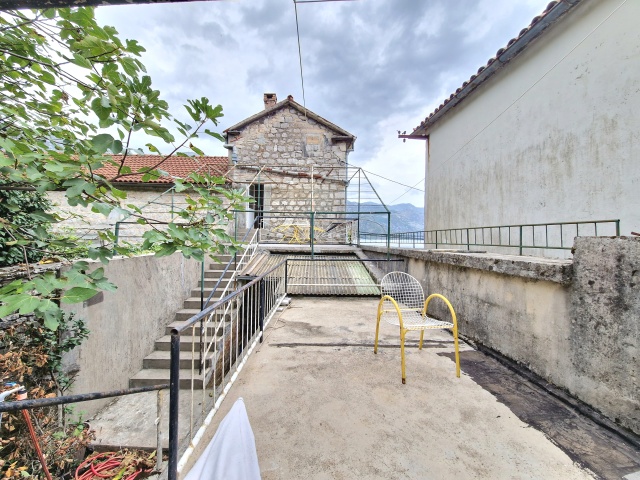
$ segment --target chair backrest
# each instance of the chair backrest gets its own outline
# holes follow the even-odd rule
[[[382,278],[380,286],[382,296],[387,295],[391,296],[401,307],[416,309],[422,309],[424,302],[424,295],[422,287],[418,280],[407,273],[395,271],[387,274]]]

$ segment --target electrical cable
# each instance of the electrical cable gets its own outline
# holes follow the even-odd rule
[[[305,120],[306,118],[306,102],[304,84],[303,71],[301,51],[300,35],[299,26],[297,6],[297,1],[293,0],[295,13],[297,40],[299,59],[300,73],[302,93],[303,101],[303,105],[305,112]]]
[[[408,193],[413,189],[414,189],[415,185],[417,185],[424,181],[426,177],[417,182],[413,187],[411,187],[406,191],[398,197],[393,200],[394,201],[389,202],[389,205],[391,205],[398,200]],[[419,191],[423,191],[424,193],[424,189]],[[419,190],[420,189],[415,189],[417,190]]]
[[[419,191],[424,193],[424,190],[415,188],[415,184],[413,187],[391,179],[358,166],[352,163],[348,163],[340,159],[338,159],[339,162],[350,167],[357,168],[367,173],[393,183],[412,189]],[[421,181],[425,180],[423,178]]]
[[[299,60],[302,95],[303,101],[303,105],[305,112],[305,120],[306,118],[306,103],[304,83],[301,50],[300,34],[299,25],[297,6],[298,3],[319,3],[332,2],[353,1],[357,0],[304,0],[306,1],[298,0],[293,0],[295,14],[296,26],[297,40]]]

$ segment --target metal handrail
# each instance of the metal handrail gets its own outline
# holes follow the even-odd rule
[[[236,255],[238,254],[234,254],[225,267],[220,277],[207,298],[204,302],[202,293],[204,290],[204,277],[202,277],[201,292],[201,310],[207,307],[213,295],[217,289],[231,266],[237,260]],[[254,240],[257,235],[257,230],[253,236],[251,240],[248,244],[248,247],[243,254],[241,261],[244,257],[246,253],[254,243]],[[252,230],[248,230],[245,234],[241,241],[243,244],[251,231]],[[233,280],[237,274],[237,270],[233,275],[229,282],[229,285]],[[252,254],[251,258],[254,256]]]
[[[179,441],[178,424],[179,420],[178,416],[180,375],[180,334],[190,328],[193,328],[207,316],[214,313],[219,307],[231,301],[251,288],[257,285],[260,291],[260,308],[259,337],[261,342],[265,324],[264,291],[264,279],[284,265],[286,266],[286,258],[261,275],[252,280],[240,288],[218,300],[187,320],[183,325],[171,329],[170,366],[170,407],[169,430],[169,447],[168,480],[178,480],[178,453]],[[248,355],[254,346],[249,349]]]
[[[168,389],[170,384],[160,384],[158,385],[147,386],[102,392],[97,392],[60,396],[50,398],[28,399],[16,401],[10,401],[0,402],[0,412],[8,412],[61,405],[122,396],[153,391]]]
[[[615,224],[615,236],[620,236],[620,219],[611,219],[607,220],[595,220],[571,222],[537,223],[469,227],[392,233],[389,237],[393,243],[408,243],[428,245],[435,245],[436,249],[440,246],[464,246],[468,249],[472,246],[518,248],[521,255],[524,249],[542,249],[571,250],[572,246],[565,246],[564,241],[565,226],[576,227],[576,236],[580,236],[580,225],[593,225],[595,236],[598,236],[598,225]],[[559,244],[549,243],[549,227],[557,227],[560,239]],[[359,240],[374,239],[378,238],[386,240],[387,234],[369,233],[361,232]],[[536,244],[536,227],[545,229],[545,238],[542,243]],[[528,244],[523,241],[524,233],[531,233],[532,243]],[[485,232],[488,232],[489,240],[485,242]],[[517,243],[512,243],[512,237],[517,237]],[[533,229],[529,232],[523,231],[525,229]],[[512,234],[513,229],[517,229],[516,233]],[[478,243],[478,236],[482,237]],[[496,235],[498,241],[494,242]]]
[[[156,385],[130,388],[118,390],[69,395],[49,398],[27,399],[9,402],[0,402],[0,413],[18,411],[62,405],[115,397],[154,391],[158,391],[157,411],[156,432],[157,441],[156,452],[156,465],[155,467],[158,472],[162,469],[162,459],[161,424],[160,420],[162,409],[162,395],[160,391],[170,388],[170,384],[160,384]],[[40,460],[44,462],[44,458]],[[46,470],[44,463],[43,466]]]
[[[233,292],[221,298],[190,318],[182,325],[172,329],[172,333],[181,333],[201,319],[214,311],[221,305],[236,297],[241,293],[249,288],[287,262],[286,258],[266,272],[257,277]]]

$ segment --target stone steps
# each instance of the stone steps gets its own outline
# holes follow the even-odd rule
[[[170,379],[170,369],[160,368],[162,369],[143,369],[130,379],[130,387],[154,386],[158,384],[169,383]],[[191,375],[191,369],[181,369],[179,383],[180,389],[190,389],[192,384]],[[196,389],[203,389],[203,384],[202,379],[197,377],[197,370],[193,382],[193,387]]]
[[[171,334],[172,329],[183,326],[190,319],[199,313],[201,304],[200,293],[200,287],[192,290],[190,297],[184,301],[183,308],[176,312],[174,321],[167,325],[165,329],[165,335],[155,341],[154,351],[143,360],[143,369],[130,379],[130,387],[147,386],[165,383],[169,382]],[[200,348],[199,325],[195,329],[197,335],[192,337],[193,330],[189,328],[180,335],[180,388],[191,388],[191,367],[195,356],[197,366]],[[205,301],[223,273],[224,268],[232,256],[227,255],[218,257],[226,264],[212,263],[204,273],[203,294]],[[222,337],[225,324],[217,318],[218,323],[207,326],[206,333],[208,341],[218,342],[216,346],[218,350],[222,349]],[[222,291],[228,283],[233,273],[231,267],[224,275],[217,292],[209,302],[214,302],[218,300]],[[205,365],[210,368],[216,360],[215,355],[211,352],[206,355]],[[195,388],[202,388],[202,379],[198,379],[194,381]],[[219,310],[219,317],[223,312]],[[225,321],[229,321],[228,315]]]
[[[143,369],[170,369],[170,352],[158,350],[153,352],[143,360]],[[199,351],[196,351],[193,356],[191,351],[181,351],[180,356],[180,369],[191,369],[193,364],[193,368],[198,369],[199,357]],[[205,356],[204,363],[205,367],[210,367],[213,363],[214,354],[210,352]]]

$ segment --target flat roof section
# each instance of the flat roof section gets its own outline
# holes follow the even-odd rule
[[[243,270],[242,275],[258,276],[268,271],[284,260],[289,258],[288,267],[288,273],[287,292],[291,295],[375,296],[381,295],[379,287],[363,263],[356,255],[315,255],[312,259],[311,255],[261,253]]]
[[[205,438],[199,444],[193,462],[208,443],[219,423],[238,397],[243,397],[255,437],[262,479],[457,479],[538,478],[553,479],[622,478],[640,470],[640,452],[619,437],[591,421],[492,358],[461,343],[461,378],[456,379],[452,336],[446,331],[426,332],[423,351],[417,350],[418,333],[407,334],[407,385],[401,385],[399,341],[397,327],[382,323],[379,355],[373,355],[377,298],[294,297],[289,307],[270,321],[264,339],[231,389]]]

